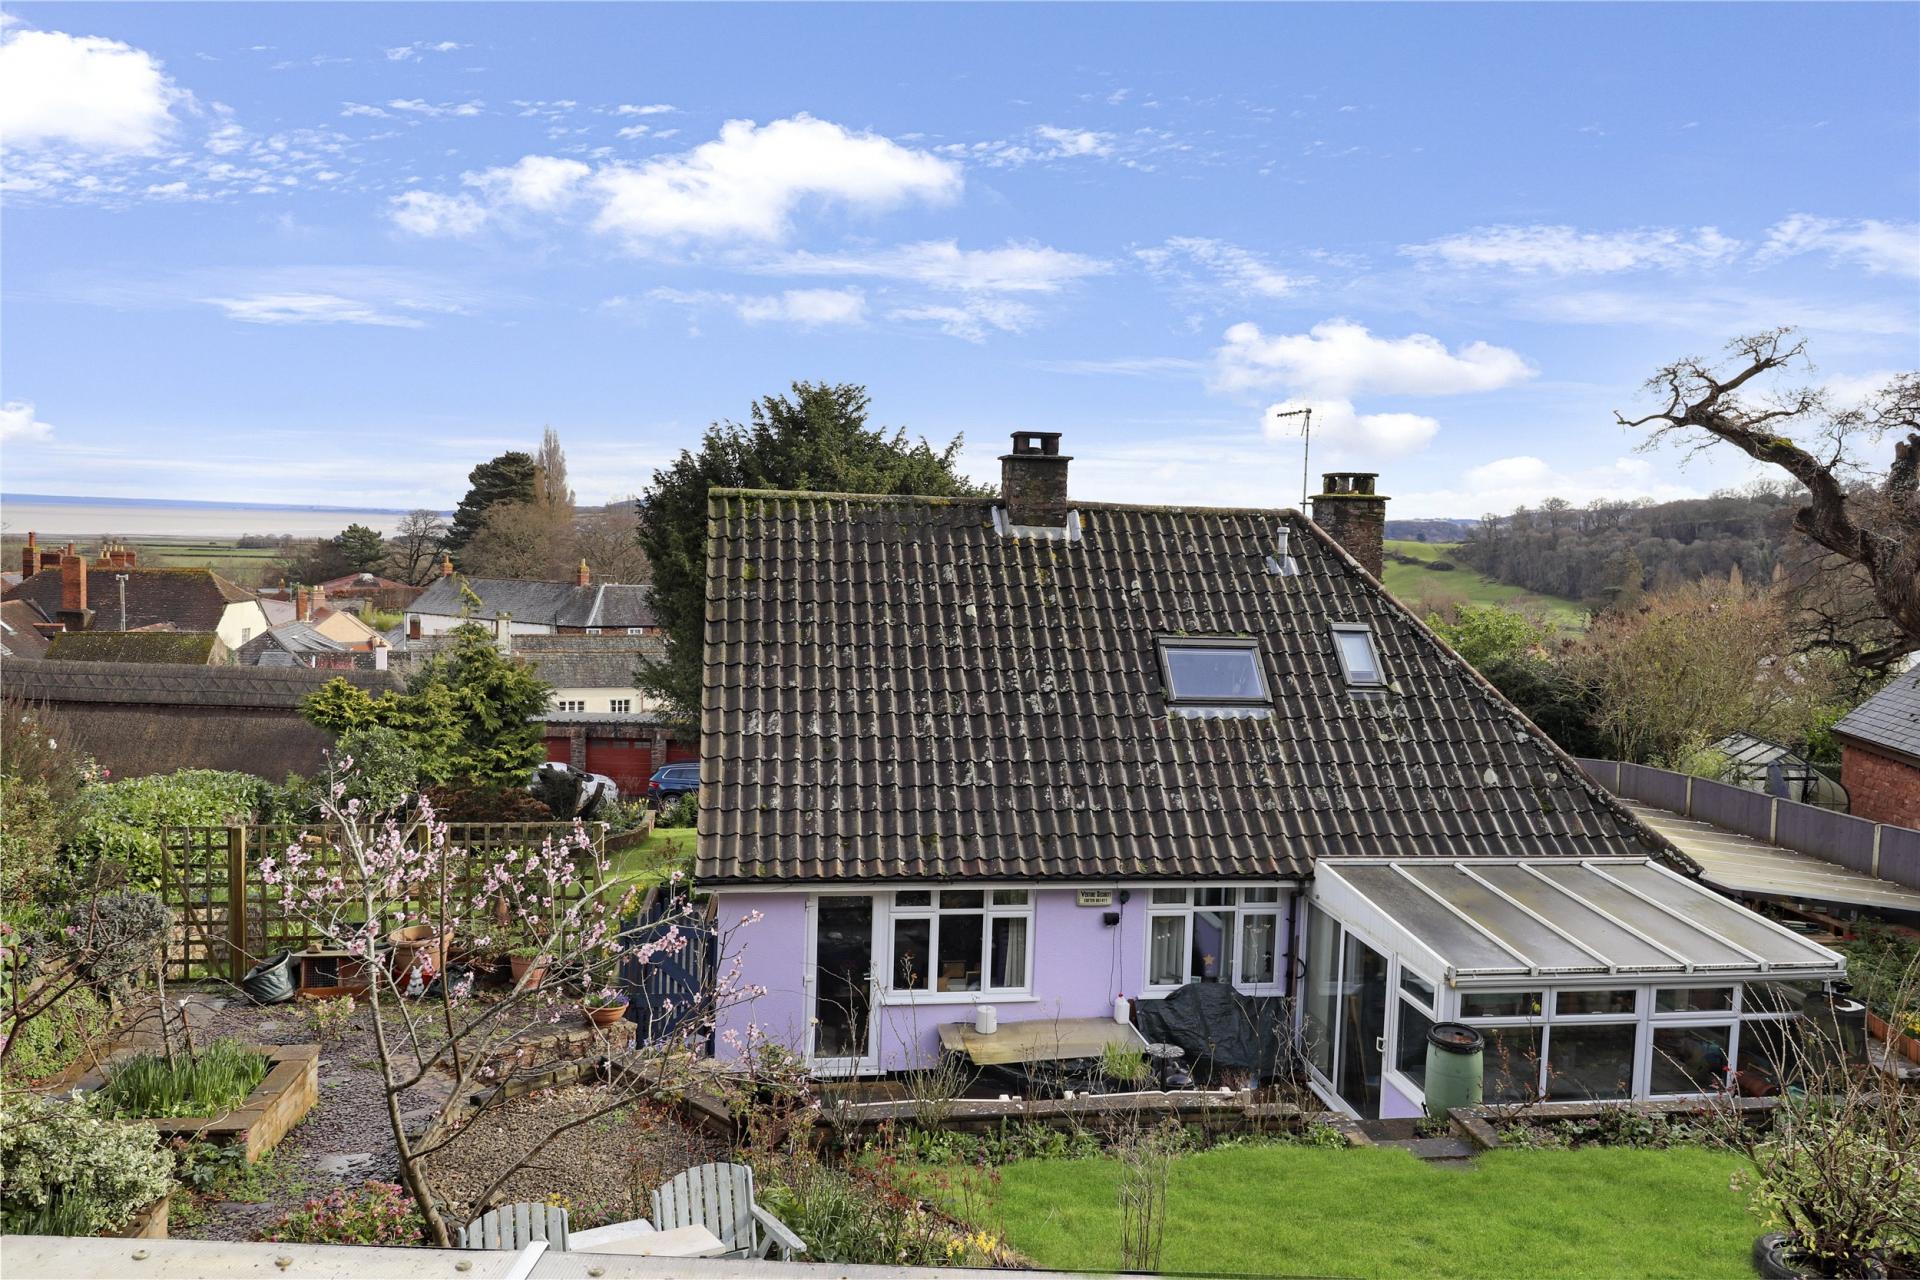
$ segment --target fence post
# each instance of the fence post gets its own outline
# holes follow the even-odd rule
[[[238,984],[248,968],[247,891],[247,872],[246,827],[231,824],[228,828],[228,903],[227,939],[229,979]]]

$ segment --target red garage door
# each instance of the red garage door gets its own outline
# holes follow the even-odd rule
[[[650,741],[596,737],[589,737],[587,744],[586,765],[588,771],[612,777],[620,788],[622,797],[630,799],[644,795],[647,783],[653,771]]]
[[[549,762],[571,763],[571,743],[569,738],[563,736],[557,737],[550,736],[545,739],[546,757]]]

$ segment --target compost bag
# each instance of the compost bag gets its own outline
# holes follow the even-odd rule
[[[1249,1071],[1264,1079],[1285,1074],[1288,1069],[1288,1004],[1283,998],[1244,996],[1225,983],[1190,983],[1163,1000],[1140,1000],[1135,1021],[1142,1035],[1150,1042],[1175,1044],[1184,1051],[1186,1063],[1205,1070]]]
[[[243,991],[255,1004],[268,1005],[284,1002],[294,997],[293,958],[291,951],[283,951],[249,970],[239,982]]]

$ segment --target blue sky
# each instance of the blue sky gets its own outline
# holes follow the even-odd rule
[[[964,431],[969,469],[987,479],[1011,429],[1063,430],[1085,498],[1281,505],[1299,500],[1300,446],[1275,408],[1316,406],[1315,465],[1377,468],[1396,515],[1476,515],[1526,501],[1696,494],[1752,474],[1734,459],[1642,453],[1611,417],[1659,364],[1764,326],[1803,326],[1822,381],[1841,399],[1920,359],[1920,6],[859,6],[15,4],[0,37],[0,135],[6,139],[0,483],[11,492],[449,507],[474,462],[558,428],[583,501],[629,494],[703,426],[798,378],[865,382],[878,420],[940,439]]]

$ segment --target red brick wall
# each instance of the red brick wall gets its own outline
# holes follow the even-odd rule
[[[1850,812],[1855,816],[1875,822],[1920,828],[1920,768],[1904,761],[1849,744],[1842,747],[1842,780],[1850,797]]]

